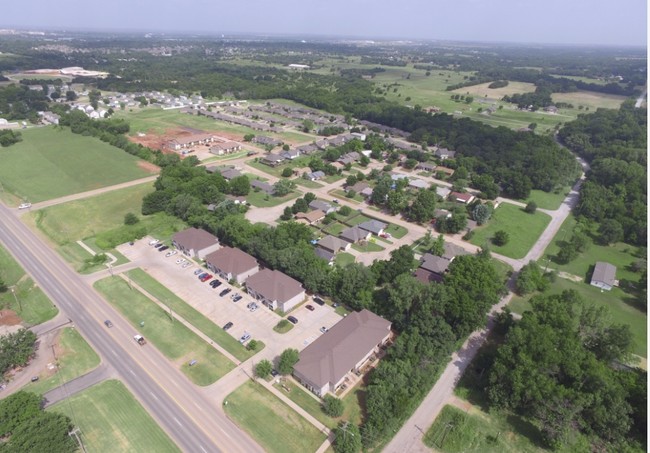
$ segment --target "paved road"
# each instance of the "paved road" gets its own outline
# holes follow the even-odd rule
[[[637,99],[635,103],[635,107],[638,108],[640,108],[646,96],[647,92],[647,88],[644,88],[644,89],[642,93]]]
[[[261,448],[225,416],[220,407],[213,406],[176,368],[169,364],[166,358],[151,345],[140,347],[133,341],[134,329],[108,304],[32,232],[20,222],[13,211],[0,204],[0,240],[55,304],[71,318],[78,330],[120,378],[182,450],[190,452],[261,452]],[[105,319],[113,319],[114,327],[109,330],[101,323]]]
[[[49,391],[44,394],[45,404],[45,408],[76,394],[86,389],[107,379],[115,377],[114,369],[105,363],[101,363],[97,368],[85,374]]]

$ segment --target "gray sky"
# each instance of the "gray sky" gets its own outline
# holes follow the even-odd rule
[[[444,40],[623,45],[647,45],[647,0],[330,0],[86,0],[22,0],[5,2],[0,17],[0,27],[91,29],[103,30],[192,31],[223,33],[294,34],[383,38],[439,39]]]

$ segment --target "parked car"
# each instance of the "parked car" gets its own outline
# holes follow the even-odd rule
[[[245,332],[241,337],[239,341],[243,344],[245,342],[251,338],[251,335],[249,333]]]
[[[226,288],[220,292],[219,296],[222,297],[228,294],[232,291],[230,288]]]
[[[198,275],[198,279],[200,280],[207,275],[210,275],[206,272],[202,272]],[[196,272],[195,273],[196,275]]]
[[[316,309],[311,305],[306,305],[305,308],[310,311],[314,311]]]
[[[110,320],[105,320],[104,323],[106,326],[106,327],[110,328],[114,325],[113,324]]]
[[[141,346],[146,344],[146,340],[140,335],[135,335],[134,338],[135,341]]]
[[[222,282],[216,279],[211,282],[210,281],[210,286],[215,289],[221,285],[222,283]]]
[[[166,257],[170,257],[177,254],[178,252],[176,250],[172,250],[165,254]]]
[[[314,302],[321,306],[322,306],[326,303],[325,302],[322,298],[316,296],[314,297],[313,298]]]
[[[274,378],[275,377],[279,375],[279,372],[277,370],[273,369],[271,370],[271,374]]]
[[[169,249],[169,246],[164,245],[159,248],[158,249],[159,252],[161,252]]]
[[[325,333],[329,330],[324,326],[320,328],[320,332],[323,333]]]
[[[40,379],[39,378],[38,376],[34,376],[31,378],[31,382],[36,382]]]
[[[194,272],[194,275],[199,275],[203,273],[203,271],[200,267],[198,270],[197,268]]]
[[[176,264],[181,264],[185,262],[186,260],[184,258],[180,258],[176,260]]]
[[[236,294],[232,299],[235,303],[242,299],[242,296],[238,294]]]
[[[213,277],[211,274],[207,274],[203,276],[200,280],[201,282],[205,282],[209,280]]]
[[[18,206],[18,209],[26,209],[31,207],[33,205],[30,203],[23,203]]]
[[[159,242],[154,245],[154,248],[159,249],[164,246],[164,243],[160,242]]]
[[[233,323],[231,322],[226,323],[223,327],[223,330],[226,331],[230,329],[233,325]]]
[[[153,246],[159,243],[159,240],[157,239],[155,239],[149,242],[150,247],[151,246]]]
[[[191,263],[186,261],[187,262],[183,263],[181,267],[183,268],[183,269],[188,267],[191,266]]]
[[[293,316],[289,316],[288,315],[287,320],[293,324],[297,324],[298,322],[297,318],[296,318]]]
[[[251,313],[252,312],[256,311],[259,307],[256,303],[253,303],[250,308]]]

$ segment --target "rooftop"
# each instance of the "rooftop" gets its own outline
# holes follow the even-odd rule
[[[266,299],[274,301],[287,301],[304,291],[304,289],[298,281],[277,270],[272,270],[267,268],[253,275],[246,280],[246,286],[263,295]]]
[[[205,256],[205,261],[211,264],[226,273],[237,275],[249,270],[257,266],[257,262],[255,258],[239,249],[225,246],[222,248]]]
[[[218,243],[218,238],[205,230],[192,227],[174,234],[172,240],[185,248],[193,250],[201,250]]]

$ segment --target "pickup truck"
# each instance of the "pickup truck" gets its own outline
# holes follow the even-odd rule
[[[146,340],[140,335],[136,335],[135,334],[134,339],[139,345],[144,345],[146,344]]]

